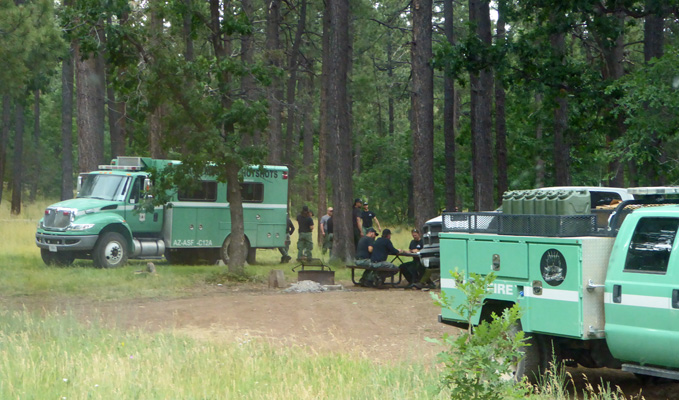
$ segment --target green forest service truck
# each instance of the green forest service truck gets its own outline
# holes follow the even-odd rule
[[[494,271],[496,278],[480,312],[472,318],[473,325],[517,303],[522,311],[519,328],[525,332],[529,345],[523,348],[525,358],[518,364],[515,374],[533,379],[548,367],[554,356],[572,366],[621,368],[637,375],[679,379],[679,241],[675,240],[679,224],[679,205],[644,207],[634,204],[650,200],[630,200],[604,210],[592,210],[585,193],[563,191],[558,195],[554,193],[523,194],[523,204],[503,204],[504,213],[447,213],[443,215],[443,231],[440,235],[441,289],[457,305],[465,300],[450,272],[456,270],[468,277],[473,273],[484,275]],[[629,192],[638,197],[677,193],[677,188],[631,188]],[[440,317],[441,322],[464,327],[466,319],[445,307]],[[469,229],[479,217],[491,220],[482,231]],[[524,204],[549,197],[555,202],[551,205]],[[540,211],[529,214],[525,210]]]
[[[76,198],[48,206],[37,228],[36,243],[46,264],[70,265],[75,259],[92,259],[96,266],[105,268],[123,266],[128,259],[158,258],[164,256],[172,263],[193,263],[201,259],[214,264],[221,258],[227,263],[231,229],[229,205],[226,199],[226,184],[205,176],[190,190],[178,189],[169,193],[170,201],[151,210],[141,206],[151,184],[150,169],[161,171],[166,167],[180,162],[139,157],[118,157],[109,165],[100,165],[99,170],[79,175]],[[286,223],[288,192],[288,169],[282,166],[252,166],[243,170],[242,192],[245,235],[249,262],[253,262],[256,248],[283,248],[286,237]]]

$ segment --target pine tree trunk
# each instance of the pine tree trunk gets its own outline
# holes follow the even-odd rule
[[[9,95],[6,94],[2,96],[2,124],[0,134],[0,204],[2,201],[5,178],[5,171],[8,145],[11,120],[11,99]]]
[[[15,102],[15,125],[14,148],[13,158],[12,181],[11,214],[18,215],[21,213],[22,191],[23,178],[22,174],[23,154],[23,147],[24,125],[25,119],[23,102],[20,100]]]
[[[493,75],[489,67],[482,70],[470,72],[470,85],[472,101],[471,116],[472,120],[473,174],[474,196],[474,207],[476,211],[485,211],[494,209],[492,133],[491,107],[492,101]],[[476,25],[476,35],[485,46],[490,46],[491,42],[489,7],[488,0],[469,0],[470,21]]]
[[[33,148],[29,158],[32,164],[31,168],[29,203],[34,203],[36,199],[38,188],[40,159],[41,155],[40,146],[40,90],[36,89],[34,93],[34,107],[33,120],[34,124],[33,137]]]
[[[79,169],[80,173],[95,170],[104,160],[104,146],[103,142],[104,128],[104,86],[105,77],[102,57],[91,54],[82,54],[76,45],[77,114]]]
[[[346,262],[351,262],[355,252],[353,239],[352,202],[353,193],[352,182],[351,154],[351,127],[349,123],[348,95],[347,91],[349,62],[349,0],[333,0],[326,3],[325,12],[329,20],[328,30],[324,30],[324,36],[327,35],[327,42],[324,37],[324,64],[329,61],[330,68],[326,69],[327,75],[323,76],[327,86],[327,107],[324,113],[324,122],[328,136],[328,154],[334,155],[328,159],[329,173],[333,188],[333,201],[335,212],[334,219],[334,230],[333,257]]]
[[[281,79],[275,79],[267,89],[268,107],[269,105],[268,146],[269,153],[268,162],[271,164],[277,165],[282,163],[283,148],[282,133],[282,90]],[[281,0],[267,0],[267,8],[268,12],[267,17],[266,38],[267,58],[269,65],[275,68],[281,67],[280,54],[280,41],[279,37],[280,25],[280,12]]]
[[[429,219],[436,215],[436,208],[434,204],[433,160],[433,70],[431,64],[432,54],[432,13],[433,5],[431,0],[414,0],[411,6],[413,19],[413,41],[411,46],[412,68],[412,85],[411,102],[413,110],[412,115],[413,153],[412,166],[413,192],[417,197],[418,201],[414,208],[415,226],[420,228]]]
[[[443,118],[444,124],[445,168],[446,175],[445,186],[445,207],[447,211],[453,211],[457,208],[456,199],[456,146],[455,141],[456,127],[456,102],[455,83],[450,71],[445,71],[444,82],[444,114]],[[451,45],[455,45],[454,24],[454,7],[453,0],[444,0],[444,30],[448,41]]]
[[[568,105],[567,98],[560,94],[555,99],[557,105],[554,111],[554,152],[555,182],[557,186],[569,186],[571,181],[570,176],[570,144],[567,136],[568,124]],[[561,32],[550,34],[550,41],[554,54],[563,61],[565,54],[565,34]],[[559,17],[553,16],[554,20]]]
[[[61,118],[61,164],[62,168],[61,175],[61,200],[64,200],[73,198],[73,104],[74,72],[73,57],[75,50],[75,46],[71,42],[71,47],[69,52],[62,61],[62,91],[61,95],[62,99]]]
[[[507,153],[507,133],[506,124],[505,105],[506,95],[502,77],[496,75],[495,84],[495,146],[497,181],[497,195],[496,200],[497,204],[501,204],[504,192],[508,190]],[[501,9],[498,13],[497,28],[497,44],[505,43],[505,18]]]
[[[231,231],[230,235],[231,239],[230,245],[228,251],[229,256],[228,271],[234,274],[243,275],[245,262],[247,256],[245,243],[244,226],[243,207],[242,198],[238,176],[240,168],[236,165],[229,165],[226,172],[227,180],[227,201],[229,202],[231,222]]]
[[[296,103],[296,90],[298,83],[297,74],[299,67],[299,61],[298,61],[303,32],[306,30],[306,16],[307,0],[301,0],[299,18],[294,40],[292,45],[288,68],[290,76],[288,80],[286,100],[287,102],[287,113],[285,153],[285,160],[288,165],[295,165],[295,161],[297,157],[297,152],[293,145],[296,141],[294,137],[298,135],[296,116],[299,108]],[[302,86],[300,82],[300,90]]]

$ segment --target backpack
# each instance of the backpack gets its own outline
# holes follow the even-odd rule
[[[377,272],[371,269],[366,269],[368,270],[365,270],[362,276],[359,281],[359,284],[364,287],[376,287],[378,282],[379,276]]]
[[[422,277],[424,271],[421,270],[419,262],[411,261],[401,264],[399,267],[401,273],[406,280],[410,283],[414,283],[419,282]]]

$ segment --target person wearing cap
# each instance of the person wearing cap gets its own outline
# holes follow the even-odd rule
[[[371,262],[373,268],[387,267],[394,270],[392,272],[380,271],[379,276],[380,280],[378,286],[387,278],[394,275],[399,272],[399,268],[386,260],[389,255],[397,255],[402,252],[402,251],[394,247],[391,241],[391,233],[390,229],[384,229],[382,232],[382,237],[376,240],[373,246],[373,250],[371,256]]]
[[[379,221],[376,216],[376,215],[373,211],[369,210],[369,205],[367,200],[363,204],[363,210],[361,214],[362,224],[362,228],[363,234],[366,234],[367,230],[373,227],[373,219],[375,222],[377,227],[377,231],[382,231]]]
[[[298,252],[298,256],[297,261],[308,260],[312,258],[313,243],[312,230],[313,232],[314,223],[308,208],[305,204],[302,209],[301,213],[297,216],[298,228],[298,240],[297,244]]]
[[[366,266],[366,267],[371,265],[371,254],[373,251],[373,247],[377,234],[374,229],[370,228],[366,233],[359,241],[357,247],[355,264],[359,266]]]
[[[328,220],[330,220],[333,214],[334,209],[328,206],[326,215],[321,217],[319,225],[323,242],[321,250],[324,256],[329,249],[330,251],[330,257],[332,254],[333,233],[328,231]]]
[[[360,239],[363,236],[362,227],[361,211],[362,203],[361,199],[357,198],[354,201],[353,212],[354,238],[354,245],[357,246]]]

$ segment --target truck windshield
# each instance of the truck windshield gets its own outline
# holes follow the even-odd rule
[[[128,177],[124,176],[95,174],[89,174],[85,175],[82,175],[82,185],[77,197],[80,198],[90,198],[104,200],[112,200],[116,201],[123,200],[127,183]]]

